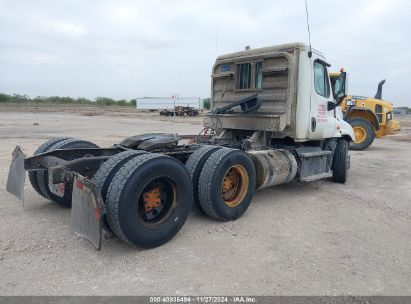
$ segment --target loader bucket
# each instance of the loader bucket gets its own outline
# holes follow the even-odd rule
[[[20,146],[16,146],[12,154],[12,163],[11,161],[7,182],[6,187],[6,191],[16,196],[24,204],[24,196],[25,180],[26,172],[24,166],[24,161],[26,156],[21,150]]]
[[[78,174],[75,174],[73,185],[71,219],[72,230],[77,234],[91,242],[94,247],[98,250],[101,250],[102,228],[102,220],[104,212],[104,207],[102,198],[100,192],[92,181]]]

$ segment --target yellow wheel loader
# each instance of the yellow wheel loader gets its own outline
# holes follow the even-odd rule
[[[387,135],[394,134],[400,131],[400,122],[393,119],[393,104],[382,99],[382,88],[386,80],[382,80],[378,85],[377,92],[374,97],[375,98],[351,95],[346,96],[341,103],[341,107],[344,114],[344,119],[349,122],[353,129],[355,134],[355,139],[350,145],[350,149],[355,150],[363,150],[369,147],[373,142],[375,137],[380,138]],[[332,72],[330,76],[333,90],[341,86],[340,79],[341,72]]]

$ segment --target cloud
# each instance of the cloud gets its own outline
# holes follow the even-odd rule
[[[8,93],[23,93],[31,95],[62,95],[90,97],[103,96],[118,98],[133,98],[139,96],[165,96],[177,93],[181,95],[209,97],[211,68],[217,55],[240,50],[250,44],[252,48],[296,41],[307,41],[304,0],[283,1],[209,0],[184,0],[96,1],[65,0],[61,1],[40,0],[35,1],[0,1],[0,67],[0,91]],[[338,2],[321,0],[308,0],[309,7],[313,46],[321,50],[336,70],[343,65],[350,73],[350,92],[359,95],[374,95],[379,79],[387,78],[383,96],[397,105],[411,105],[407,92],[408,84],[406,74],[410,69],[411,58],[408,50],[410,46],[411,2],[403,0],[363,0]]]
[[[50,30],[54,33],[59,34],[74,36],[83,36],[87,34],[87,32],[86,28],[78,24],[73,24],[66,21],[55,20],[48,22],[47,27]]]

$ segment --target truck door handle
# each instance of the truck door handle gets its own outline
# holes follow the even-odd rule
[[[311,128],[312,132],[315,132],[316,126],[316,118],[314,117],[312,117],[311,122]]]

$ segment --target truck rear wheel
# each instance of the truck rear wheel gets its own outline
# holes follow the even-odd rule
[[[217,150],[222,148],[218,146],[206,145],[208,146],[204,146],[197,150],[190,156],[185,165],[188,172],[191,178],[193,186],[193,206],[192,204],[194,210],[199,212],[204,213],[204,212],[199,201],[198,187],[200,174],[203,168],[204,164],[211,154]]]
[[[334,182],[341,183],[345,183],[347,179],[349,163],[348,162],[348,141],[342,138],[337,140],[337,145],[334,153],[332,166],[333,174],[332,178]]]
[[[254,165],[252,161],[243,151],[223,148],[214,152],[206,161],[201,172],[199,180],[199,200],[203,211],[211,217],[215,219],[225,221],[234,220],[238,218],[246,211],[250,204],[255,191],[256,175]]]
[[[52,186],[58,187],[63,194],[61,197],[52,192],[50,187],[49,180],[48,170],[42,170],[37,172],[37,181],[39,189],[44,197],[51,200],[56,203],[64,207],[69,208],[71,207],[72,197],[72,183],[64,183],[57,185]],[[98,148],[98,146],[92,142],[70,138],[58,142],[51,146],[47,151],[51,151],[59,149],[64,149],[87,148]]]
[[[98,171],[94,175],[92,180],[96,184],[98,189],[99,189],[102,196],[103,202],[105,202],[107,194],[108,188],[112,179],[117,172],[120,167],[131,159],[139,155],[148,153],[146,151],[134,150],[129,150],[117,154],[111,157],[105,162],[101,166]]]
[[[357,117],[349,121],[349,122],[352,127],[354,131],[355,136],[355,140],[351,143],[350,144],[350,149],[355,150],[363,150],[369,147],[373,142],[375,138],[375,134],[374,127],[370,122],[365,119]]]
[[[35,151],[33,155],[37,155],[46,152],[51,147],[55,144],[59,142],[71,138],[65,137],[60,137],[56,138],[53,138],[49,140],[44,143],[36,150]],[[39,188],[39,187],[37,179],[37,175],[39,171],[35,170],[37,171],[30,171],[28,172],[29,180],[33,188],[37,193],[46,198]]]
[[[158,154],[150,153],[137,156],[124,164],[117,172],[111,182],[106,197],[108,223],[112,231],[121,239],[126,242],[141,248],[152,248],[162,245],[172,238],[181,228],[185,222],[191,209],[192,197],[192,184],[187,171],[182,163],[174,158]]]

